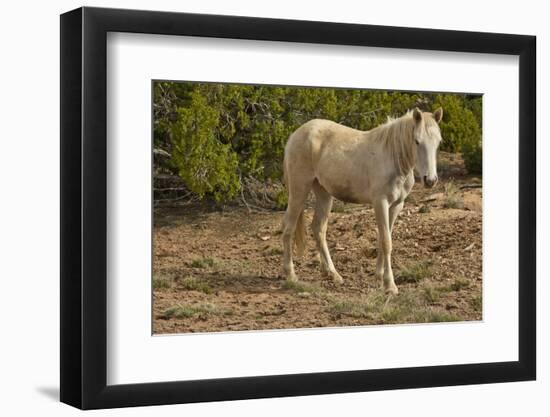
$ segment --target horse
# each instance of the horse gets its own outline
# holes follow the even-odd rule
[[[431,189],[438,181],[436,155],[441,140],[440,123],[443,116],[443,108],[438,108],[434,113],[424,112],[416,108],[397,118],[388,118],[388,122],[368,131],[357,130],[329,120],[317,119],[311,120],[302,125],[291,134],[285,147],[283,165],[284,182],[288,192],[288,205],[284,216],[282,228],[283,254],[283,270],[287,280],[297,281],[293,260],[293,241],[298,256],[303,254],[305,247],[304,205],[311,189],[316,197],[312,227],[320,262],[321,271],[338,283],[343,283],[343,278],[336,270],[330,255],[326,240],[328,218],[332,207],[333,197],[344,202],[365,204],[370,203],[374,208],[378,232],[378,249],[375,275],[387,293],[397,294],[391,263],[392,241],[391,234],[394,223],[415,181],[414,170],[418,173],[424,186]]]

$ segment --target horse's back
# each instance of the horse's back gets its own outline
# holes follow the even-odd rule
[[[294,137],[311,139],[318,138],[337,137],[342,138],[348,136],[355,136],[363,132],[330,120],[322,119],[312,119],[299,127],[290,137],[289,141]]]
[[[285,148],[284,161],[285,170],[297,169],[303,175],[310,172],[316,171],[316,167],[321,159],[323,159],[323,155],[327,156],[334,153],[336,149],[355,148],[356,141],[364,132],[351,128],[329,120],[321,119],[313,119],[303,124],[291,134]]]
[[[285,158],[290,156],[291,153],[297,153],[310,152],[313,154],[320,152],[325,147],[330,144],[343,144],[348,141],[357,137],[363,132],[340,124],[329,120],[321,119],[313,119],[303,124],[291,134],[285,148]]]

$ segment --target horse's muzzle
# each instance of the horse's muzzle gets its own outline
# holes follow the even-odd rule
[[[434,178],[430,178],[426,176],[424,176],[423,179],[424,183],[427,188],[431,188],[435,186],[438,180],[438,178],[436,175]]]

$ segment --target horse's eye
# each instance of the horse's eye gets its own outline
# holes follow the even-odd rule
[[[416,144],[418,145],[421,143],[417,140],[415,140]]]

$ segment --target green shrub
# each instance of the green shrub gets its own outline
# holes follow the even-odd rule
[[[282,190],[277,193],[275,202],[277,210],[285,210],[287,206],[288,202],[288,194],[286,190]]]
[[[475,143],[467,143],[463,145],[462,149],[462,153],[466,169],[469,173],[476,174],[482,174],[482,144],[480,140],[479,142]]]
[[[444,108],[444,114],[443,119],[440,125],[442,137],[442,142],[439,149],[450,152],[462,152],[466,168],[471,173],[481,173],[482,154],[481,137],[481,98],[477,98],[476,104],[472,105],[460,95],[445,94],[436,96],[434,109],[440,106]]]
[[[241,178],[250,177],[259,181],[280,180],[282,175],[282,163],[285,145],[291,133],[305,122],[315,118],[329,119],[360,130],[369,130],[385,122],[388,116],[398,116],[415,107],[428,110],[443,106],[444,116],[441,126],[443,139],[441,150],[463,153],[466,166],[470,172],[481,172],[481,133],[482,97],[462,94],[439,94],[320,88],[181,82],[155,82],[153,98],[154,147],[157,151],[154,163],[155,173],[168,173],[178,175],[192,194],[200,199],[209,198],[222,203],[238,197],[241,185]],[[280,193],[276,198],[276,206],[282,210],[286,204],[286,194]]]
[[[172,137],[174,144],[173,160],[180,176],[185,182],[188,188],[201,199],[207,194],[211,194],[216,201],[222,201],[234,197],[239,189],[237,170],[238,163],[236,155],[232,150],[230,145],[221,143],[216,133],[219,126],[219,113],[207,104],[206,99],[198,90],[191,94],[191,99],[187,107],[182,107],[177,110],[179,120],[172,125]]]

